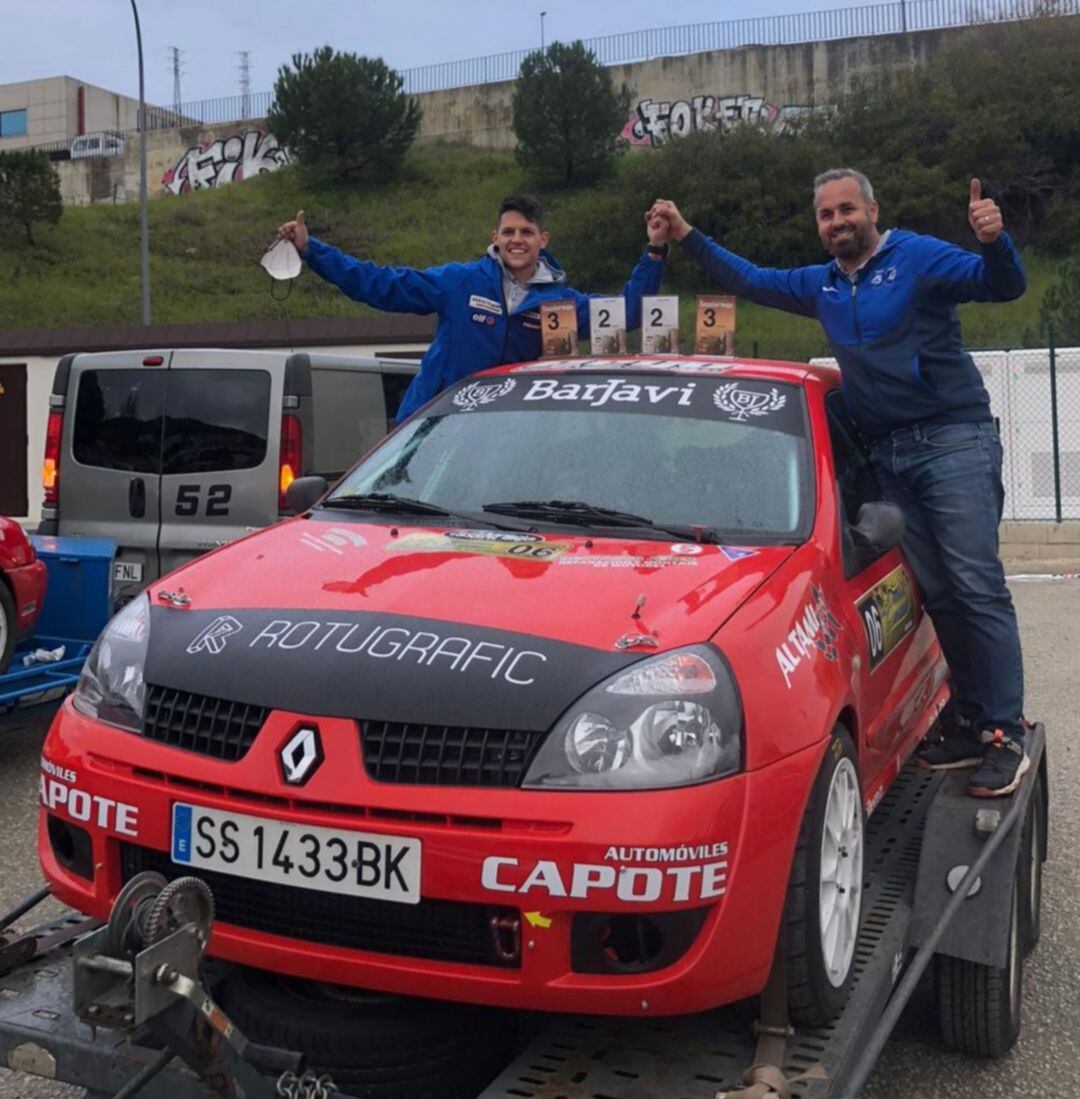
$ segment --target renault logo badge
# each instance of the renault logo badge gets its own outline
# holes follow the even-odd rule
[[[279,751],[279,757],[284,781],[289,785],[304,785],[324,759],[317,727],[306,725],[300,727],[292,734]]]

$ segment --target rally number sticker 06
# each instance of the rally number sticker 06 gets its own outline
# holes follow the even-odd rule
[[[866,634],[871,671],[875,670],[912,630],[915,624],[915,600],[911,577],[903,566],[899,566],[876,584],[857,601],[856,606]]]

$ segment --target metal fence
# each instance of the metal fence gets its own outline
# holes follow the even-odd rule
[[[772,46],[1006,22],[1049,16],[1080,15],[1080,0],[896,0],[881,4],[638,30],[582,40],[603,64],[610,66],[655,58],[752,46]],[[522,61],[533,51],[528,49],[400,70],[406,93],[415,94],[517,79]],[[183,103],[178,109],[147,107],[147,130],[155,130],[200,124],[209,125],[265,117],[272,103],[272,91]],[[38,146],[56,159],[65,159],[71,142],[57,142]],[[125,137],[138,131],[124,131]]]

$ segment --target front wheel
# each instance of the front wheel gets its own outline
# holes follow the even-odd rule
[[[849,993],[853,977],[855,950],[860,924],[863,888],[864,820],[855,751],[849,734],[839,726],[832,734],[810,796],[798,838],[785,907],[783,932],[787,967],[789,1016],[797,1026],[820,1026],[832,1021],[841,1011]]]
[[[4,673],[9,666],[15,645],[16,635],[15,602],[4,581],[0,578],[0,674]]]

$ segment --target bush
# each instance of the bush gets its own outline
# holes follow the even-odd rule
[[[291,65],[280,68],[274,89],[274,103],[267,115],[267,126],[303,165],[318,172],[331,172],[343,181],[354,177],[387,175],[397,169],[416,135],[422,117],[418,103],[402,92],[403,78],[381,60],[323,47],[311,54],[294,54]]]
[[[624,85],[618,90],[613,88],[610,73],[580,41],[569,45],[557,43],[527,56],[521,67],[512,102],[513,127],[518,143],[515,153],[519,163],[540,181],[566,184],[597,179],[608,171],[616,154],[625,144],[619,136],[630,109],[631,91]]]
[[[9,152],[0,152],[0,226],[5,223],[23,228],[28,244],[35,244],[32,227],[37,221],[56,225],[62,215],[59,175],[45,153],[35,150],[17,150]]]

